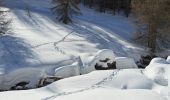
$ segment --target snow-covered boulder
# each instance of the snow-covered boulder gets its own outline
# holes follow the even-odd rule
[[[119,69],[123,69],[134,68],[138,68],[136,64],[135,63],[134,59],[125,57],[117,57],[116,60],[116,68]]]
[[[107,63],[113,63],[115,60],[115,55],[113,51],[108,49],[102,49],[104,50],[99,50],[101,51],[97,52],[95,56],[89,57],[89,58],[86,64],[85,65],[87,73],[91,72],[95,70],[96,70],[95,67],[96,64],[98,64],[103,67],[105,68],[109,67],[107,65]]]
[[[152,59],[150,63],[150,64],[159,63],[166,64],[167,63],[165,59],[164,58],[160,58],[159,57]]]
[[[74,62],[76,63],[71,64],[73,65],[63,66],[55,69],[55,74],[53,74],[57,77],[66,78],[73,76],[81,75],[80,74],[80,67],[78,63],[79,62]]]
[[[95,58],[97,58],[99,60],[105,60],[107,58],[114,61],[115,59],[115,55],[113,51],[108,49],[104,49],[102,50],[101,50],[98,52],[97,53],[95,56]]]
[[[24,82],[32,83],[34,87],[36,86],[38,82],[38,79],[41,77],[42,73],[41,71],[35,68],[21,68],[23,69],[18,69],[9,73],[5,75],[4,74],[4,79],[5,80],[2,82],[6,84],[2,84],[2,90],[8,90],[12,87],[19,83]],[[33,80],[37,80],[35,81],[33,83]],[[33,88],[33,87],[29,87],[32,88]]]
[[[168,56],[166,60],[168,64],[169,62],[170,64],[170,56]]]

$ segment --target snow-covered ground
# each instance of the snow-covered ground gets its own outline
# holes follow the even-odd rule
[[[166,63],[166,64],[161,62],[159,63],[156,62],[151,64],[145,69],[118,69],[114,70],[98,71],[94,71],[88,74],[73,77],[64,79],[51,84],[45,87],[44,87],[37,89],[28,90],[16,91],[12,91],[4,92],[0,93],[0,96],[2,100],[28,100],[32,99],[37,100],[86,100],[95,100],[93,99],[102,100],[112,100],[113,98],[119,100],[128,100],[126,99],[135,100],[170,100],[170,89],[168,85],[170,78],[169,74],[170,70],[170,63]],[[162,71],[162,69],[166,70],[167,71]],[[160,78],[157,78],[157,76],[160,76]],[[166,83],[166,85],[161,83]]]
[[[121,16],[115,16],[107,14],[102,14],[87,8],[81,6],[82,14],[81,16],[74,17],[74,23],[69,25],[62,24],[56,21],[50,10],[50,0],[5,0],[6,4],[6,7],[10,9],[9,15],[12,20],[11,27],[11,33],[0,37],[0,89],[8,89],[19,82],[25,81],[30,83],[33,87],[36,86],[40,78],[51,76],[59,76],[66,79],[61,80],[42,88],[29,90],[1,92],[0,95],[0,99],[5,100],[49,100],[53,99],[60,100],[86,100],[88,99],[93,100],[95,99],[102,100],[106,99],[111,100],[115,98],[119,100],[125,100],[129,99],[134,100],[163,100],[170,99],[169,80],[170,80],[169,71],[170,63],[169,56],[167,60],[159,58],[154,59],[151,63],[145,70],[137,69],[135,61],[139,60],[141,54],[147,53],[145,47],[138,46],[131,42],[131,40],[135,31],[135,27],[129,19]],[[109,57],[109,63],[116,62],[116,66],[117,70],[95,71],[94,65],[97,63],[104,66],[108,65],[105,63],[101,63],[100,60],[104,60]],[[30,8],[31,17],[28,16],[28,11],[26,10],[26,6]],[[67,78],[67,77],[74,76],[76,77]],[[61,40],[66,36],[65,40]],[[132,68],[130,69],[123,69],[125,68]],[[75,76],[80,74],[82,76]]]
[[[142,54],[146,51],[144,47],[140,47],[130,42],[133,37],[133,33],[135,29],[134,25],[128,20],[130,19],[120,16],[115,16],[107,14],[102,14],[87,8],[81,6],[82,14],[84,14],[80,16],[74,17],[74,23],[69,25],[65,25],[60,23],[56,21],[55,17],[50,10],[51,5],[49,0],[5,0],[6,8],[10,9],[9,15],[12,20],[11,27],[11,32],[7,35],[0,37],[0,75],[6,78],[0,78],[7,80],[7,82],[16,80],[17,76],[25,73],[25,79],[30,79],[31,77],[27,78],[31,71],[33,76],[42,77],[46,75],[54,75],[54,70],[59,67],[64,66],[70,65],[75,62],[75,58],[80,56],[82,61],[86,64],[90,61],[86,60],[91,57],[93,58],[98,51],[102,49],[109,49],[114,51],[115,56],[131,57],[137,60],[140,58],[140,54]],[[95,63],[92,61],[90,66],[94,66]],[[66,35],[67,37],[62,41],[62,40]],[[95,69],[91,69],[90,72]],[[28,16],[29,14],[29,12],[31,17]],[[28,7],[30,11],[27,10]],[[10,74],[15,73],[17,74]]]
[[[114,16],[106,14],[100,14],[92,10],[82,7],[82,11],[83,15],[75,18],[75,23],[70,25],[64,25],[56,21],[50,10],[51,5],[50,7],[49,0],[6,0],[7,7],[11,10],[10,14],[12,21],[12,30],[13,34],[7,35],[0,38],[1,50],[0,55],[0,68],[7,72],[13,70],[17,68],[30,67],[47,67],[51,66],[52,67],[56,66],[60,62],[71,59],[75,56],[75,57],[80,56],[83,60],[90,56],[95,54],[98,51],[102,49],[109,49],[113,50],[116,55],[119,56],[131,57],[139,60],[140,55],[144,49],[137,46],[129,42],[133,35],[131,34],[135,31],[132,23],[126,18],[119,16]],[[31,17],[29,17],[25,7],[26,5],[30,7]],[[54,44],[59,41],[63,38],[63,37],[72,32],[64,41]]]

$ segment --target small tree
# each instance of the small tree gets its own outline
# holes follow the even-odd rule
[[[151,47],[151,52],[152,54],[155,53],[157,48],[158,48],[159,40],[163,40],[166,41],[166,35],[169,35],[170,31],[170,12],[170,0],[132,0],[132,5],[133,13],[137,19],[137,22],[141,24],[142,22],[143,26],[141,27],[145,26],[144,32],[147,32],[143,35],[147,37],[147,44],[150,49]]]
[[[6,13],[9,11],[6,11],[3,7],[2,8],[3,4],[2,0],[0,0],[0,35],[2,35],[6,33],[7,33],[8,29],[9,31],[9,26],[10,22],[6,17]]]
[[[65,24],[67,24],[73,21],[71,20],[73,19],[71,19],[73,15],[76,15],[81,14],[80,10],[77,3],[76,4],[76,0],[52,0],[52,4],[55,6],[53,7],[52,8],[53,13],[57,15],[56,19],[57,19]]]

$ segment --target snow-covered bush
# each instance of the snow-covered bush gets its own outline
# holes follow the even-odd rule
[[[138,68],[136,64],[135,63],[134,59],[125,57],[117,57],[116,60],[116,68],[119,69],[123,69],[134,68]]]

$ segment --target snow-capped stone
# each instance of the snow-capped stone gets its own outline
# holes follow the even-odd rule
[[[166,60],[168,64],[169,62],[170,64],[170,56],[168,56]]]
[[[89,57],[88,61],[89,62],[85,64],[86,72],[87,73],[91,72],[95,70],[96,70],[95,67],[95,66],[97,63],[104,67],[108,67],[107,64],[107,63],[111,63],[115,61],[115,55],[113,51],[108,49],[105,49],[98,51],[95,56]],[[105,62],[101,62],[101,60],[105,60],[107,59],[109,60]]]
[[[76,62],[71,65],[59,67],[60,68],[55,69],[55,74],[53,74],[57,77],[66,78],[73,76],[81,75],[80,74],[80,67],[78,63],[79,62]]]
[[[165,59],[164,58],[160,58],[159,57],[152,59],[150,63],[150,64],[159,63],[166,64],[167,63]]]
[[[125,57],[117,57],[116,60],[116,68],[119,69],[123,69],[134,68],[138,68],[136,64],[135,63],[134,59]]]

